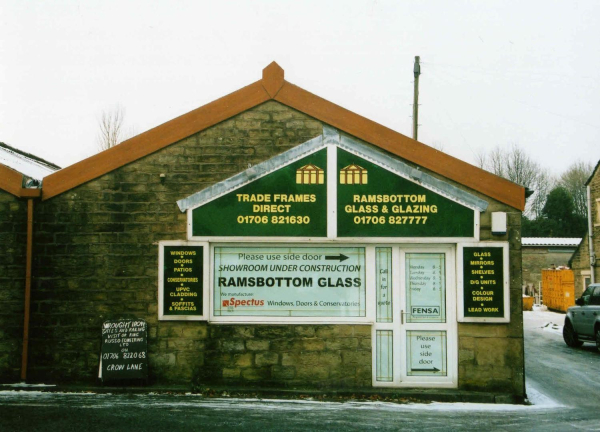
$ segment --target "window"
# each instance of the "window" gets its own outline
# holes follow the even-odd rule
[[[600,305],[600,286],[596,286],[594,289],[593,295],[591,296],[590,305]]]
[[[584,291],[584,292],[581,298],[583,299],[583,301],[584,305],[588,305],[590,304],[590,300],[594,287],[590,286]]]

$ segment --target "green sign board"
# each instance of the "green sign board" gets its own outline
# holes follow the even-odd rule
[[[215,317],[366,317],[365,249],[360,247],[237,247],[214,247],[214,291],[213,296]]]
[[[192,237],[300,237],[323,238],[336,236],[341,238],[372,237],[400,238],[405,237],[470,238],[475,237],[475,211],[425,187],[346,150],[335,148],[337,155],[337,165],[334,172],[328,172],[328,149],[322,149],[248,183],[239,182],[240,186],[227,193],[210,198],[191,210]],[[331,200],[328,207],[328,192],[337,197],[337,202]],[[331,225],[338,227],[335,235]]]
[[[203,255],[204,251],[202,246],[164,246],[163,261],[163,316],[198,315],[203,315]]]
[[[242,236],[327,237],[327,164],[326,149],[323,149],[286,166],[238,189],[192,210],[192,236]]]
[[[464,317],[469,318],[503,318],[505,314],[504,305],[505,293],[503,251],[503,247],[495,247],[488,246],[484,247],[463,247]]]
[[[346,151],[337,149],[338,176],[337,181],[337,228],[339,237],[474,237],[474,211],[457,203]]]

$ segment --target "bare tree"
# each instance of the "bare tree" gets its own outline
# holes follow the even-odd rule
[[[554,185],[554,180],[548,171],[544,170],[523,150],[514,143],[511,147],[507,148],[498,146],[488,153],[482,152],[476,155],[477,164],[482,168],[534,191],[527,204],[525,214],[529,217],[535,218],[539,216],[544,206],[547,194]]]
[[[514,182],[514,180],[509,178],[507,172],[508,171],[507,167],[510,156],[510,151],[506,150],[499,146],[495,147],[487,157],[487,169],[497,175],[508,179]]]
[[[476,154],[475,152],[475,162],[476,166],[482,169],[486,169],[487,168],[488,160],[488,156],[485,150],[484,149],[480,149]]]
[[[578,161],[569,166],[569,167],[560,177],[557,184],[563,187],[571,194],[573,201],[575,213],[582,217],[587,218],[587,197],[585,183],[592,173],[594,167],[590,162]]]
[[[440,141],[436,140],[434,140],[432,144],[430,144],[431,147],[443,153],[445,145]]]
[[[130,138],[136,134],[135,129],[131,127],[126,129],[124,125],[125,110],[121,105],[117,105],[111,109],[103,111],[98,121],[99,127],[99,131],[97,139],[99,151],[103,151],[115,146],[125,140]]]
[[[533,188],[534,192],[532,196],[528,200],[526,208],[526,215],[533,219],[541,217],[546,201],[547,197],[550,192],[556,185],[556,181],[552,174],[547,170],[541,169],[538,174]]]

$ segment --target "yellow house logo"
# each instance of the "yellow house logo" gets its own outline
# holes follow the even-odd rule
[[[324,170],[313,164],[308,164],[297,169],[296,174],[296,184],[324,184]]]
[[[340,184],[368,184],[368,171],[364,168],[356,164],[352,164],[345,167],[340,170]]]

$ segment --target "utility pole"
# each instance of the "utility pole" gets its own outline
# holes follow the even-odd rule
[[[420,56],[415,56],[414,71],[414,92],[413,115],[413,139],[418,141],[418,99],[419,93],[418,89],[419,85],[420,67]]]

